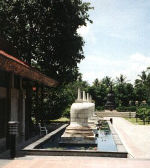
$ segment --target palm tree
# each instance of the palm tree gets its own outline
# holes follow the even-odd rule
[[[94,86],[99,86],[100,84],[99,80],[96,78],[93,83]]]
[[[138,75],[140,78],[139,82],[141,82],[141,84],[145,84],[143,85],[147,84],[147,76],[146,71],[142,71],[141,74],[142,75]]]
[[[106,85],[107,88],[111,86],[113,83],[114,82],[110,79],[112,78],[107,76],[102,79],[102,84]]]
[[[126,76],[125,76],[122,74],[120,74],[120,76],[116,78],[118,84],[122,84],[126,83]]]
[[[137,75],[141,78],[140,79],[136,79],[135,82],[135,89],[137,90],[141,90],[141,88],[143,92],[139,92],[138,95],[140,93],[146,96],[144,98],[145,100],[150,98],[150,73],[146,73],[148,72],[146,71],[142,71],[140,75]],[[150,68],[148,66],[147,70]],[[139,97],[143,97],[141,96],[143,95],[139,96]]]

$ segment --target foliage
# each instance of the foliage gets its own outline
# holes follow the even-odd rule
[[[120,76],[116,78],[118,84],[122,84],[126,83],[126,77],[125,76],[121,74]]]
[[[147,121],[149,124],[150,120],[150,107],[146,105],[141,105],[143,106],[139,106],[137,109],[136,114],[136,120],[137,122],[138,118],[143,121],[144,126],[145,125]]]
[[[61,87],[55,88],[43,88],[43,91],[42,91],[44,99],[40,101],[40,105],[34,105],[36,104],[36,100],[34,99],[33,104],[34,104],[33,108],[34,106],[33,112],[36,111],[40,111],[40,116],[38,117],[44,120],[50,120],[59,118],[62,116],[69,117],[71,104],[74,103],[77,97],[77,92],[78,88],[81,88],[81,90],[87,90],[89,86],[87,82],[83,81],[77,81],[64,85],[59,86]],[[39,94],[39,99],[41,99],[42,94]],[[35,98],[36,96],[33,97]]]
[[[132,84],[128,83],[120,83],[116,85],[114,91],[115,91],[116,105],[121,106],[127,106],[129,105],[129,101],[133,100],[134,98],[134,89]]]
[[[103,106],[98,106],[97,105],[96,110],[101,111],[102,111],[106,108]]]
[[[109,87],[112,85],[113,85],[113,81],[112,81],[111,77],[106,76],[106,77],[103,78],[101,82],[103,84],[108,88]]]
[[[99,106],[104,106],[106,102],[106,98],[108,91],[107,92],[107,87],[105,85],[101,84],[97,87],[98,86],[93,86],[89,87],[88,92],[90,93],[92,97],[95,102],[96,107]]]
[[[62,115],[63,111],[75,101],[77,92],[77,87],[79,86],[86,87],[88,84],[85,82],[72,82],[82,75],[78,71],[78,64],[84,57],[83,48],[84,42],[82,37],[77,33],[77,29],[82,26],[86,26],[87,22],[93,23],[89,18],[88,12],[91,8],[90,3],[84,2],[81,0],[44,0],[40,1],[32,0],[27,1],[11,0],[1,0],[0,3],[0,37],[1,37],[11,43],[18,51],[18,55],[13,55],[15,56],[40,70],[43,73],[59,81],[61,85],[57,89],[51,88],[43,88],[39,96],[39,100],[38,104],[36,103],[37,95],[33,94],[33,105],[32,109],[33,113],[32,115],[38,115],[38,118],[42,120],[47,119],[53,119],[58,118]]]
[[[130,107],[126,107],[127,111],[132,112],[136,112],[136,108],[138,107],[135,106],[128,106]]]
[[[59,122],[57,123],[65,122],[69,122],[70,121],[69,118],[64,117],[60,117],[62,118],[59,118],[55,120],[50,120],[50,122],[57,122],[55,123]]]
[[[97,87],[98,85],[99,87],[100,83],[98,79],[96,78],[93,83],[93,85]]]
[[[68,107],[63,111],[62,116],[63,117],[70,118],[70,107]]]
[[[137,117],[141,119],[141,120],[145,120],[149,121],[150,119],[150,107],[140,107],[138,108],[137,109]]]
[[[144,70],[141,74],[140,76],[139,74],[140,79],[136,79],[134,85],[126,81],[126,77],[123,75],[122,74],[118,77],[117,77],[115,82],[111,79],[112,78],[107,76],[100,80],[96,79],[91,87],[89,87],[89,91],[95,101],[96,107],[97,108],[105,106],[105,104],[107,100],[107,95],[109,92],[111,86],[112,86],[115,96],[115,100],[116,106],[118,111],[135,111],[135,107],[128,107],[131,106],[135,106],[135,103],[137,100],[138,104],[138,105],[142,105],[144,100],[149,106],[150,104],[150,74],[145,71]]]
[[[146,113],[146,108],[141,107],[143,108],[138,108],[137,111],[137,117],[141,118],[142,120],[143,118]]]
[[[16,47],[19,53],[19,58],[25,61],[29,64],[32,64],[32,62],[36,62],[40,70],[47,75],[62,82],[69,82],[77,79],[78,73],[78,69],[77,65],[84,57],[82,48],[84,44],[82,37],[77,34],[77,29],[82,26],[86,26],[87,21],[92,22],[89,18],[88,12],[91,8],[90,3],[82,2],[82,0],[44,0],[40,1],[32,0],[27,1],[11,0],[0,0],[0,24],[1,22],[0,30],[0,36],[5,39],[9,41],[15,47]]]
[[[142,71],[140,75],[137,75],[141,78],[140,79],[136,79],[135,82],[135,99],[140,103],[144,100],[149,103],[150,95],[150,73],[146,72],[147,71]]]
[[[125,119],[134,124],[143,125],[144,124],[142,120],[138,118],[137,119],[135,118],[125,118]]]
[[[92,96],[94,100],[96,105],[96,109],[102,106],[105,106],[107,99],[107,95],[109,92],[111,87],[112,87],[115,95],[115,99],[116,107],[121,106],[127,106],[129,105],[129,101],[134,101],[135,96],[134,95],[134,88],[132,84],[126,82],[126,77],[125,77],[122,75],[119,76],[121,77],[118,77],[116,82],[114,82],[111,78],[107,76],[105,77],[100,81],[97,79],[96,79],[91,87],[89,87],[89,92]]]
[[[124,106],[120,106],[115,109],[119,112],[126,112],[126,107]]]
[[[130,106],[128,107],[124,106],[120,106],[115,109],[119,112],[135,112],[136,110],[136,106]]]

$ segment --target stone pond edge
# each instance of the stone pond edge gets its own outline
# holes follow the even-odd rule
[[[67,150],[63,151],[61,150],[57,150],[39,149],[35,149],[36,147],[40,145],[46,141],[51,137],[57,133],[61,131],[67,127],[68,125],[69,124],[65,124],[59,128],[43,137],[35,142],[27,146],[23,149],[21,151],[23,154],[28,155],[32,155],[53,156],[85,156],[102,157],[112,157],[123,158],[127,158],[128,154],[128,153],[122,143],[118,135],[114,129],[112,124],[108,121],[109,126],[111,130],[113,138],[117,146],[117,152],[94,151],[84,150],[79,151],[77,150],[70,150],[72,151]]]

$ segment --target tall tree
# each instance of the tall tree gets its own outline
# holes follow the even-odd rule
[[[141,101],[145,100],[149,102],[150,102],[150,73],[146,72],[147,71],[142,71],[140,75],[137,76],[141,78],[135,80],[135,90],[136,100],[140,101],[138,102],[143,102]]]
[[[117,83],[120,84],[126,83],[126,78],[123,74],[119,74],[121,75],[115,79],[117,79]]]
[[[112,79],[110,78],[112,77],[107,76],[102,79],[102,84],[106,85],[106,87],[110,87],[113,83]]]
[[[94,86],[99,86],[100,84],[99,80],[97,79],[99,78],[96,78],[93,83]]]
[[[146,73],[146,71],[142,71],[140,75],[137,75],[141,78],[138,80],[137,81],[141,84],[145,84],[143,85],[147,84],[147,77],[148,77]]]
[[[0,3],[0,36],[12,43],[12,45],[16,47],[19,52],[19,58],[20,58],[30,64],[34,61],[34,62],[38,63],[40,70],[46,74],[62,82],[68,82],[76,79],[78,75],[78,69],[77,65],[84,57],[83,50],[82,48],[84,44],[82,37],[77,34],[77,29],[85,24],[86,27],[86,22],[91,20],[89,19],[88,10],[91,9],[90,3],[83,3],[82,0],[39,0],[41,1],[33,0],[22,1],[16,0],[1,0]]]

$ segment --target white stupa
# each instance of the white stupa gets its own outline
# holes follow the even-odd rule
[[[89,125],[88,123],[89,117],[91,117],[93,115],[93,111],[95,106],[94,103],[91,103],[90,97],[88,93],[86,97],[86,95],[85,91],[83,91],[83,95],[81,99],[81,92],[79,88],[78,91],[78,97],[75,103],[72,104],[70,111],[70,124],[66,129],[64,133],[61,138],[61,144],[87,144],[96,146],[95,137],[92,129]]]

